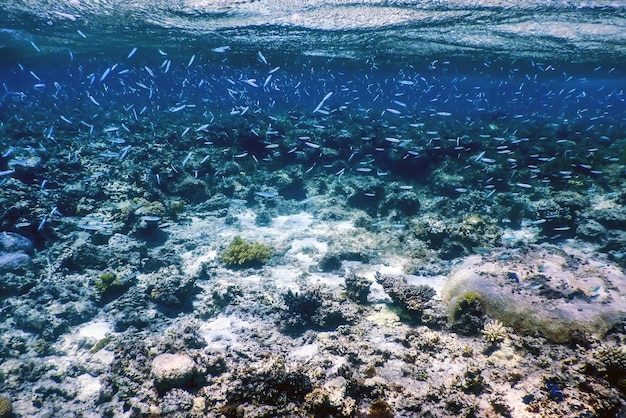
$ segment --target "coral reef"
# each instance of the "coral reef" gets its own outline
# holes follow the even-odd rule
[[[606,369],[606,379],[613,384],[622,394],[626,394],[626,348],[623,346],[618,347],[610,345],[604,345],[594,351],[594,356],[601,362]]]
[[[92,58],[78,53],[52,73],[35,58],[55,55],[45,43],[41,54],[26,44],[25,60],[0,65],[5,84],[0,99],[0,389],[0,418],[12,407],[14,416],[327,417],[626,417],[626,275],[625,151],[622,106],[623,65],[599,65],[584,78],[572,64],[492,58],[469,63],[452,58],[397,67],[395,62],[319,57],[308,48],[302,61],[264,51],[223,47],[190,57],[193,52],[139,45],[126,59],[104,53]],[[50,22],[74,16],[47,10]],[[43,32],[27,39],[40,42]]]

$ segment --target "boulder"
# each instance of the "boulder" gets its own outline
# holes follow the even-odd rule
[[[594,258],[583,248],[564,248],[547,245],[536,245],[522,248],[504,250],[487,255],[469,257],[453,271],[442,291],[442,299],[453,321],[464,315],[463,306],[471,306],[475,301],[481,305],[487,315],[498,320],[522,334],[539,334],[554,342],[565,342],[585,336],[595,335],[601,338],[612,327],[626,317],[626,275],[616,266],[604,260]]]
[[[162,389],[168,389],[174,387],[179,387],[183,386],[190,381],[194,374],[196,369],[196,365],[193,359],[189,356],[185,354],[173,354],[165,353],[155,357],[152,363],[152,373],[155,382],[155,386]]]
[[[23,252],[28,254],[32,254],[33,250],[33,245],[31,241],[27,238],[15,233],[3,231],[4,232],[0,232],[0,253]]]
[[[0,295],[16,293],[22,293],[29,289],[35,285],[35,281],[34,264],[29,255],[21,252],[13,252],[11,253],[0,253]]]

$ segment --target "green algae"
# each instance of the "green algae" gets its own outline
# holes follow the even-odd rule
[[[113,288],[121,286],[121,282],[115,273],[106,272],[99,275],[97,279],[93,283],[94,287],[102,294],[106,293]]]
[[[273,251],[271,247],[260,242],[250,242],[245,240],[239,236],[235,236],[228,247],[220,256],[221,261],[230,267],[258,267],[267,263],[270,259],[272,257]]]

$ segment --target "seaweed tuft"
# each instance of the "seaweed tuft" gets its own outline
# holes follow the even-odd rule
[[[273,252],[272,248],[265,244],[258,242],[250,242],[245,240],[239,236],[235,236],[226,250],[220,256],[221,261],[230,267],[259,267],[265,264],[271,259]]]

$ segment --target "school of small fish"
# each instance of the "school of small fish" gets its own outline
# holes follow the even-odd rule
[[[401,66],[369,60],[357,63],[319,58],[293,59],[259,51],[245,59],[229,61],[230,46],[218,45],[183,56],[161,48],[133,47],[116,57],[96,58],[68,54],[57,57],[56,68],[24,63],[4,66],[1,72],[0,122],[2,126],[0,184],[4,186],[20,169],[22,159],[34,148],[42,154],[59,151],[67,162],[81,165],[82,183],[107,181],[119,168],[134,164],[143,168],[142,180],[147,187],[163,188],[167,178],[189,176],[211,183],[220,181],[211,165],[233,163],[249,176],[259,169],[274,170],[297,165],[305,176],[371,176],[409,188],[423,183],[435,169],[444,167],[463,179],[443,194],[452,199],[473,192],[492,199],[501,193],[521,193],[529,196],[553,188],[582,187],[589,191],[611,192],[604,174],[625,162],[613,143],[625,136],[626,95],[622,69],[600,65],[590,70],[565,64],[495,60],[476,63],[470,68],[462,62],[438,60]],[[45,171],[36,177],[42,193],[65,187],[61,174]],[[103,220],[82,220],[77,226],[87,231],[110,227]],[[260,183],[252,196],[271,200],[280,194]],[[41,220],[40,231],[51,218],[64,215],[55,208]],[[568,231],[572,225],[550,224],[555,236]],[[547,209],[535,222],[548,222],[551,215]],[[175,144],[171,154],[159,153],[167,145]],[[41,48],[31,41],[31,46],[40,54]],[[241,198],[230,196],[238,204]]]

